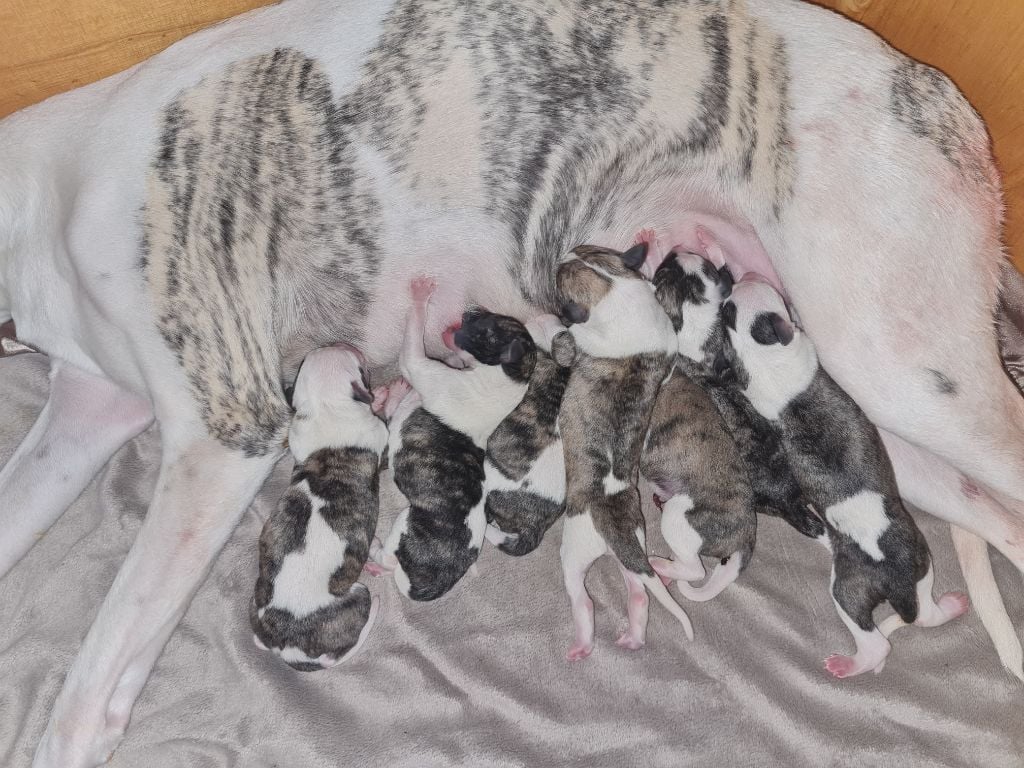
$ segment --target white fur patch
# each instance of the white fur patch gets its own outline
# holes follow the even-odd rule
[[[482,547],[485,530],[487,525],[485,511],[486,493],[481,498],[480,502],[471,510],[466,520],[466,525],[470,533],[470,540],[469,547],[475,548],[479,551]]]
[[[308,494],[313,506],[305,536],[305,546],[302,550],[288,553],[283,559],[280,571],[274,580],[273,597],[267,608],[275,608],[285,610],[298,617],[305,616],[332,603],[336,599],[328,589],[331,574],[343,563],[347,545],[330,527],[319,512],[325,505],[324,501],[311,493],[307,482],[303,481],[298,487]]]
[[[885,512],[882,495],[873,491],[862,491],[845,500],[826,509],[825,516],[829,523],[838,530],[856,541],[863,551],[875,560],[880,562],[885,558],[877,542],[891,524]]]
[[[629,484],[614,476],[614,469],[610,468],[609,473],[603,479],[603,485],[605,496],[611,496],[629,488]],[[609,460],[611,464],[612,457],[609,452]]]
[[[586,322],[569,327],[578,348],[592,357],[618,359],[650,352],[661,352],[674,356],[679,346],[670,319],[655,297],[653,285],[646,280],[627,278],[615,278],[605,274],[612,280],[612,288],[590,311],[590,315]]]
[[[467,435],[480,447],[485,447],[487,439],[504,418],[519,404],[526,392],[528,385],[512,380],[499,366],[479,365],[471,369],[455,370],[433,360],[410,362],[410,381],[422,398],[424,407],[447,425]]]
[[[661,520],[661,529],[663,537],[677,559],[686,562],[698,556],[704,540],[690,524],[686,517],[686,513],[694,508],[694,503],[691,497],[685,494],[679,494],[667,500],[663,505]]]

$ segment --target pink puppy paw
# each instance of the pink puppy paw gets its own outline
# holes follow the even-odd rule
[[[372,576],[377,577],[382,576],[385,572],[384,568],[378,563],[371,561],[367,561],[363,567],[363,571]]]
[[[969,600],[966,594],[959,592],[947,592],[937,601],[937,605],[945,616],[949,619],[953,619],[959,617],[967,611],[969,606]]]
[[[856,674],[856,663],[855,658],[838,654],[833,654],[826,659],[824,663],[825,669],[836,678],[842,679]]]
[[[585,659],[590,656],[593,650],[593,645],[576,643],[567,651],[566,659],[571,662],[575,662]]]
[[[635,637],[631,632],[627,630],[616,640],[616,645],[625,649],[632,650],[640,650],[645,644],[644,640]]]
[[[411,294],[414,301],[418,303],[426,303],[430,298],[436,289],[436,282],[432,277],[422,276],[414,279],[411,283]]]

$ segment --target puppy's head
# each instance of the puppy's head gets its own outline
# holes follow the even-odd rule
[[[577,247],[567,259],[562,262],[557,271],[556,280],[560,317],[566,325],[585,323],[595,309],[622,281],[643,280],[640,270],[646,257],[647,245],[643,242],[622,253],[613,249],[587,245]]]
[[[302,460],[317,448],[327,447],[361,446],[376,450],[379,437],[378,420],[371,408],[373,401],[363,355],[346,343],[314,350],[306,356],[299,369],[291,396],[291,403],[295,412],[289,434],[289,444],[297,459]]]
[[[680,353],[694,360],[700,360],[705,346],[712,335],[718,322],[720,306],[732,291],[733,279],[727,267],[716,268],[712,262],[696,254],[671,252],[652,276],[657,299],[670,318],[678,339]]]
[[[721,315],[734,355],[749,376],[773,381],[781,385],[789,381],[803,380],[817,363],[811,343],[791,318],[783,298],[772,286],[759,280],[744,280],[736,284],[730,297],[722,306]]]
[[[500,365],[507,376],[517,381],[528,381],[533,372],[536,361],[536,344],[524,324],[514,318],[476,309],[463,313],[461,326],[454,333],[452,339],[458,349],[470,355],[479,363],[492,366]]]

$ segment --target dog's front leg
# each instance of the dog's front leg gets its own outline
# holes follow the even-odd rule
[[[145,429],[153,419],[152,410],[148,402],[123,390],[108,380],[93,375],[63,361],[55,360],[51,367],[49,397],[32,428],[0,473],[0,578],[14,565],[77,497],[118,448]]]
[[[101,607],[59,694],[35,757],[34,768],[90,768],[106,761],[124,733],[133,705],[163,647],[208,572],[213,561],[280,454],[248,459],[207,436],[177,441],[165,432],[163,461],[153,501],[136,540]]]

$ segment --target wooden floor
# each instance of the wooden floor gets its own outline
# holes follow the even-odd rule
[[[268,2],[261,0],[0,0],[0,117],[56,93],[79,86],[121,70],[149,56],[194,31]],[[838,10],[876,30],[899,49],[946,72],[957,82],[989,124],[1007,193],[1008,211],[1006,241],[1018,265],[1024,268],[1024,0],[820,0],[822,4]]]

